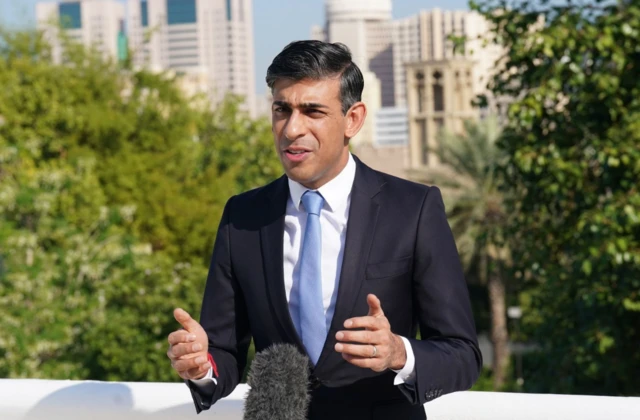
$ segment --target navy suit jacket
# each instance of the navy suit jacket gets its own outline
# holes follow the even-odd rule
[[[381,419],[386,418],[425,419],[423,404],[444,394],[470,388],[477,378],[482,364],[468,293],[454,239],[446,218],[443,201],[438,188],[414,183],[373,170],[356,158],[357,170],[352,190],[343,261],[335,312],[324,348],[311,376],[312,390],[309,417],[313,419]],[[290,343],[305,351],[290,317],[284,288],[283,267],[283,240],[286,205],[289,194],[287,178],[283,176],[269,185],[230,198],[225,208],[216,239],[202,307],[200,321],[209,338],[209,351],[216,362],[219,374],[217,386],[200,387],[188,381],[198,412],[231,393],[241,379],[251,338],[258,352],[275,343]],[[366,297],[371,292],[378,297],[394,333],[408,338],[415,353],[415,386],[393,386],[394,371],[379,373],[349,364],[334,350],[336,332],[343,329],[343,322],[350,317],[365,316],[368,312]],[[419,327],[420,339],[415,339]]]

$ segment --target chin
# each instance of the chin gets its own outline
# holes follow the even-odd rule
[[[292,180],[304,185],[312,184],[316,178],[313,175],[302,169],[297,167],[292,167],[294,168],[289,168],[285,170],[287,176]]]

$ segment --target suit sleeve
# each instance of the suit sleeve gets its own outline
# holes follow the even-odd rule
[[[211,407],[216,401],[229,395],[239,383],[246,364],[247,353],[251,338],[244,296],[234,275],[231,259],[231,226],[230,215],[232,211],[233,197],[226,204],[216,237],[201,310],[200,322],[209,337],[209,352],[216,364],[218,373],[217,384],[211,381],[205,386],[187,381],[198,413]]]
[[[448,223],[440,190],[435,187],[430,187],[424,199],[418,225],[415,249],[413,278],[414,306],[420,327],[421,339],[409,339],[415,355],[415,382],[410,385],[403,385],[399,387],[413,404],[423,404],[445,394],[470,388],[478,378],[482,363],[469,296],[454,238]]]

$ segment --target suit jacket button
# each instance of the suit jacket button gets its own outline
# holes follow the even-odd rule
[[[310,389],[313,390],[318,389],[322,384],[320,380],[315,375],[311,375],[309,379],[309,381]]]

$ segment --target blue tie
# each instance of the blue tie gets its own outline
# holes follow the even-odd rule
[[[321,268],[322,236],[321,238],[320,213],[324,200],[320,193],[308,190],[302,197],[302,202],[307,213],[307,220],[301,252],[300,263],[299,292],[300,334],[302,341],[313,364],[317,364],[324,345],[327,333],[323,302]]]

